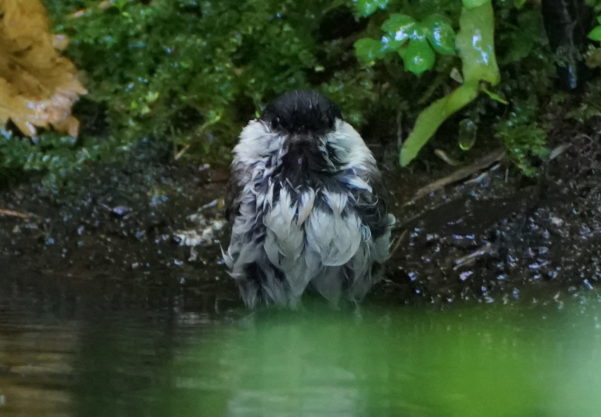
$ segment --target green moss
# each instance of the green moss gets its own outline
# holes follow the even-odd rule
[[[75,175],[77,171],[81,170],[86,162],[96,159],[103,155],[107,155],[116,149],[110,144],[80,143],[74,138],[56,133],[47,133],[42,137],[37,137],[30,140],[16,136],[6,129],[0,129],[0,177],[10,177],[21,172],[44,173],[42,180],[45,185],[54,187],[63,185],[69,182],[71,177]]]
[[[514,100],[511,110],[495,126],[495,135],[505,146],[508,152],[510,158],[523,173],[528,176],[533,176],[536,172],[536,160],[541,160],[548,156],[549,152],[547,145],[547,133],[543,126],[539,121],[540,108],[535,95]]]

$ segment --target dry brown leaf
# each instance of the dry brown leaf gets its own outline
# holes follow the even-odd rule
[[[67,37],[50,33],[50,25],[45,9],[40,0],[0,0],[0,123],[5,124],[10,120],[26,135],[31,136],[36,135],[38,127],[50,127],[76,137],[80,126],[78,120],[71,115],[72,106],[80,95],[86,94],[86,90],[77,78],[77,70],[71,61],[59,55],[58,50],[64,49],[68,43]]]

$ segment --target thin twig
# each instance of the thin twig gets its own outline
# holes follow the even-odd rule
[[[475,262],[477,258],[487,255],[494,254],[495,250],[490,242],[487,242],[484,246],[462,257],[458,258],[454,261],[454,265],[453,270],[456,270],[464,266],[471,264]]]
[[[403,143],[403,117],[402,112],[399,111],[397,115],[396,124],[397,122],[397,129],[396,133],[397,135],[397,145],[400,149]]]
[[[391,251],[389,256],[391,257],[396,253],[407,234],[407,230],[404,230],[396,241]]]
[[[0,216],[4,216],[17,217],[25,219],[30,217],[30,215],[25,213],[20,212],[8,209],[4,209],[0,208]]]
[[[189,149],[191,145],[189,144],[188,144],[178,151],[174,157],[174,160],[179,160]]]
[[[563,153],[569,148],[571,147],[571,143],[565,143],[558,146],[552,150],[549,156],[548,160],[553,160]]]
[[[444,150],[440,149],[435,149],[434,152],[435,155],[444,162],[452,166],[458,166],[462,164],[458,161],[450,157]]]

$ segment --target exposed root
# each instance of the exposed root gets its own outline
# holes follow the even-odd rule
[[[505,155],[505,149],[498,149],[493,152],[476,161],[470,165],[460,169],[445,177],[435,181],[419,189],[413,198],[404,204],[405,205],[411,204],[423,197],[448,185],[466,178],[473,174],[478,172],[503,159]]]

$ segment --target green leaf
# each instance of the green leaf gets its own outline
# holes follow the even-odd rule
[[[462,0],[462,2],[463,6],[469,9],[482,6],[483,5],[491,2],[491,0]]]
[[[503,45],[504,55],[500,56],[499,58],[502,65],[519,61],[530,55],[539,38],[539,34],[543,32],[542,22],[539,10],[523,10],[517,17],[517,26],[520,30],[512,30],[505,34]]]
[[[426,28],[426,36],[435,51],[441,54],[450,55],[455,54],[455,33],[452,28],[448,19],[441,15],[431,15],[423,21],[422,26]]]
[[[421,23],[417,23],[414,27],[410,34],[410,39],[413,40],[426,40],[426,35],[428,30],[424,27],[423,27]]]
[[[493,85],[497,85],[500,81],[500,75],[496,60],[494,45],[494,15],[491,3],[475,8],[463,8],[460,20],[460,29],[456,39],[456,45],[463,63],[463,75],[465,80],[481,80],[486,81]]]
[[[381,51],[383,54],[391,52],[395,52],[399,50],[403,44],[403,42],[398,41],[388,35],[384,35],[380,40],[381,47]]]
[[[389,0],[352,0],[358,13],[362,16],[367,17],[373,14],[379,9],[385,9],[387,6]]]
[[[508,105],[509,103],[505,98],[498,94],[490,90],[485,86],[482,86],[481,90],[485,93],[493,100],[505,105]]]
[[[410,38],[413,35],[416,24],[415,20],[411,17],[407,15],[399,14],[394,13],[383,23],[381,27],[383,31],[387,33],[390,37],[396,41],[400,42],[404,42]]]
[[[486,81],[493,85],[499,84],[500,76],[496,61],[494,50],[494,17],[492,5],[490,3],[474,8],[464,7],[460,18],[460,31],[457,36],[457,46],[463,65],[464,84],[446,96],[436,101],[421,112],[410,135],[401,148],[400,157],[400,166],[406,166],[415,158],[421,149],[435,133],[438,128],[448,117],[468,104],[478,96],[480,81]]]
[[[473,82],[461,86],[446,96],[436,101],[421,112],[416,121],[415,126],[407,140],[403,144],[400,154],[400,165],[404,167],[408,165],[417,155],[420,150],[428,141],[444,121],[454,113],[469,103],[477,97],[478,93],[478,86],[477,82]]]
[[[407,48],[402,53],[403,61],[406,69],[414,74],[418,75],[432,68],[435,62],[436,56],[434,52],[426,40],[427,39],[412,39],[409,43]]]
[[[356,54],[360,60],[366,63],[370,63],[377,59],[381,58],[385,52],[382,49],[382,44],[380,41],[370,38],[362,38],[357,40],[354,45]]]
[[[596,41],[601,42],[601,26],[596,26],[588,35],[588,37],[592,40]]]

